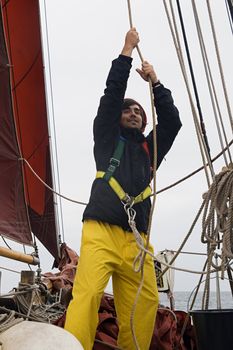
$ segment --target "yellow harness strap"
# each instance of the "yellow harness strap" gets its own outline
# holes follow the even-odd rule
[[[117,195],[118,196],[120,200],[127,200],[129,197],[128,193],[127,195],[126,193],[121,186],[113,176],[111,176],[108,182],[110,186]],[[134,198],[134,203],[136,204],[143,201],[144,200],[149,197],[152,193],[150,186],[147,186],[145,190],[143,191],[138,195]],[[97,171],[96,178],[103,178],[105,174],[105,172],[103,171]]]

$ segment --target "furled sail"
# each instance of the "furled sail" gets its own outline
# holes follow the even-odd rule
[[[1,0],[0,51],[0,234],[21,243],[32,245],[31,230],[58,262],[58,249],[53,194],[38,180],[25,163],[20,159],[25,158],[42,180],[52,187],[52,176],[45,93],[44,76],[40,27],[39,0]]]

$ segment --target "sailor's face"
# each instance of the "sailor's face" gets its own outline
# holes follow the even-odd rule
[[[142,126],[142,120],[141,111],[138,105],[137,104],[133,104],[122,111],[121,122],[120,121],[121,126],[125,127],[126,128],[135,128],[141,130]]]

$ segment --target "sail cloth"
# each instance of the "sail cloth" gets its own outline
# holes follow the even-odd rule
[[[46,105],[40,27],[39,0],[2,0],[1,4],[2,10],[1,22],[0,63],[0,186],[0,234],[21,243],[32,244],[31,230],[54,257],[58,261],[58,249],[53,194],[36,178],[26,164],[18,159],[25,158],[36,172],[49,186],[53,188]]]

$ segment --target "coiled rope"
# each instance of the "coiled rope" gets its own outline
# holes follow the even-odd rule
[[[221,279],[224,279],[224,275],[226,264],[228,264],[229,260],[233,258],[233,164],[229,167],[224,167],[220,173],[216,175],[214,181],[209,190],[205,195],[206,199],[205,204],[202,223],[202,231],[201,242],[207,244],[208,261],[207,266],[207,277],[205,285],[206,309],[208,306],[208,302],[210,290],[210,285],[209,281],[210,279],[209,272],[212,266],[217,270],[221,269]],[[219,268],[212,260],[215,254],[215,249],[221,245],[222,245],[221,263]]]
[[[229,267],[229,259],[233,258],[232,251],[232,229],[233,225],[232,214],[232,185],[231,181],[232,175],[232,170],[231,155],[227,146],[230,163],[225,160],[227,166],[219,175],[212,177],[212,186],[207,176],[207,181],[209,189],[204,198],[204,212],[202,221],[203,225],[202,232],[202,242],[207,244],[207,250],[208,258],[205,272],[207,275],[204,294],[206,299],[206,305],[207,307],[210,287],[210,280],[211,266],[214,266],[217,272],[221,268],[223,279],[225,269]],[[174,42],[190,100],[191,106],[193,105],[192,98],[189,89],[179,38],[178,32],[171,0],[170,5],[173,21],[173,26],[165,0],[164,5]],[[215,47],[221,79],[230,122],[232,128],[232,116],[221,62],[215,30],[212,14],[209,1],[206,0]],[[214,95],[216,94],[213,83],[208,61],[196,8],[194,0],[192,2],[194,15],[196,23],[198,35],[203,56],[203,60],[206,64],[205,68],[212,86]],[[215,250],[219,246],[222,242],[222,262],[220,267],[213,263],[212,260],[215,255]],[[198,140],[201,140],[200,129],[196,128]],[[196,125],[196,111],[192,108],[195,125]],[[219,112],[219,118],[222,125],[223,135],[225,131]],[[218,103],[216,102],[217,108],[219,109]],[[223,144],[220,138],[221,145]],[[225,141],[227,145],[226,136]]]
[[[5,331],[15,325],[20,323],[25,319],[21,318],[18,318],[14,316],[16,315],[15,311],[11,311],[7,314],[0,314],[0,333],[1,333]]]
[[[18,309],[21,314],[24,314],[26,319],[32,319],[39,322],[43,322],[52,323],[62,316],[65,308],[60,304],[60,300],[51,304],[42,304],[40,294],[40,289],[38,285],[29,285],[20,283],[20,291],[31,289],[31,293],[27,293],[25,297],[23,293],[15,292],[15,299]]]

